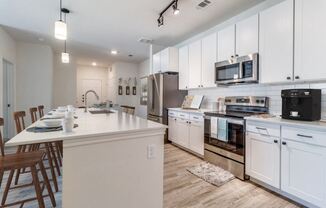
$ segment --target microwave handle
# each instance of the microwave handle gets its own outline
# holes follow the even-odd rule
[[[243,77],[243,62],[240,62],[239,65],[239,79],[242,79]]]

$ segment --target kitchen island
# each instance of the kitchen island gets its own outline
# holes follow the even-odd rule
[[[62,207],[76,208],[103,207],[125,208],[129,207],[154,208],[158,208],[163,207],[163,145],[166,126],[124,113],[94,114],[77,110],[76,114],[79,118],[74,121],[79,126],[74,129],[72,133],[57,132],[39,133],[28,132],[25,130],[6,143],[6,146],[13,146],[54,141],[63,140],[63,177],[62,200]]]

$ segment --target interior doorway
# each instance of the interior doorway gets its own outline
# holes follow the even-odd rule
[[[10,62],[4,59],[3,60],[3,114],[5,125],[4,124],[3,135],[5,141],[13,137],[14,135],[13,113],[14,109],[14,65]]]

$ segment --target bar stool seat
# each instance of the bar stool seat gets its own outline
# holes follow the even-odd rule
[[[32,166],[30,165],[36,164],[40,162],[41,159],[42,161],[46,153],[43,151],[36,151],[34,152],[28,152],[15,154],[11,154],[4,156],[5,157],[0,156],[0,167],[4,169],[4,171],[10,170],[13,169],[26,168]]]

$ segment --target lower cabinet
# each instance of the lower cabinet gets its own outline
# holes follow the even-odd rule
[[[169,134],[168,139],[172,142],[176,144],[202,156],[204,155],[204,120],[202,116],[197,116],[199,115],[194,116],[190,114],[184,116],[184,112],[183,114],[184,117],[179,116],[169,116],[168,122],[169,130]]]
[[[247,133],[246,142],[246,174],[276,188],[280,188],[280,138],[274,137],[267,135],[263,135],[255,133]]]
[[[284,191],[313,204],[324,208],[326,207],[326,148],[318,146],[287,140],[283,140],[282,145],[281,175],[282,181],[281,189]]]

